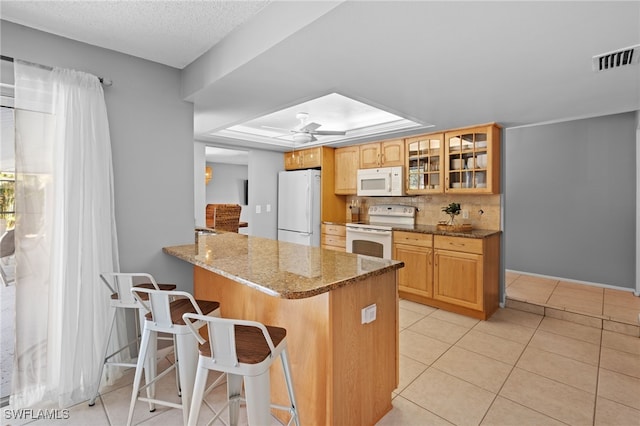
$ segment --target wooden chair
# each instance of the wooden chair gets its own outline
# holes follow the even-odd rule
[[[241,206],[237,204],[208,204],[206,207],[206,227],[231,232],[238,232],[240,220]]]

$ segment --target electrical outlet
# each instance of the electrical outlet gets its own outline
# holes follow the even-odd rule
[[[465,219],[469,219],[469,211],[467,209],[463,209],[461,212],[462,218]]]
[[[266,212],[271,212],[271,206],[270,204],[266,204]]]
[[[377,304],[373,304],[366,307],[361,310],[361,323],[363,324],[367,324],[372,322],[375,321],[377,312]]]

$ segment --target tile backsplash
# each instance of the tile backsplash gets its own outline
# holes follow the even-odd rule
[[[461,214],[455,219],[460,223],[471,223],[474,228],[478,229],[501,230],[501,195],[474,195],[458,194],[454,195],[444,194],[434,194],[409,197],[367,197],[347,196],[347,205],[351,205],[352,201],[360,204],[360,220],[368,220],[367,210],[369,206],[383,204],[407,205],[417,207],[416,224],[435,225],[439,222],[448,220],[448,215],[440,210],[453,202],[459,203],[462,209],[469,211],[469,219],[463,220]]]

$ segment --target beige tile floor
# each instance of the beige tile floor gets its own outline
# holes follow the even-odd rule
[[[629,426],[640,425],[640,338],[565,320],[509,308],[501,309],[487,321],[479,321],[408,301],[401,300],[400,308],[400,384],[393,396],[393,408],[377,425],[604,425]],[[71,408],[68,420],[48,423],[58,425],[123,425],[126,418],[131,390],[131,371],[118,382],[104,391],[93,408],[83,403]],[[134,419],[135,424],[150,425],[180,425],[180,410],[159,407],[155,413],[149,413],[144,403],[138,403]],[[224,398],[221,388],[208,396],[201,421],[220,408]],[[176,399],[174,376],[169,374],[158,393]],[[48,424],[43,420],[32,423],[38,425]],[[246,424],[244,413],[240,423]]]

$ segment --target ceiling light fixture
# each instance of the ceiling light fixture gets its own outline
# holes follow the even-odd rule
[[[294,133],[293,136],[293,141],[296,143],[307,143],[311,141],[312,139],[312,135],[308,133]]]

